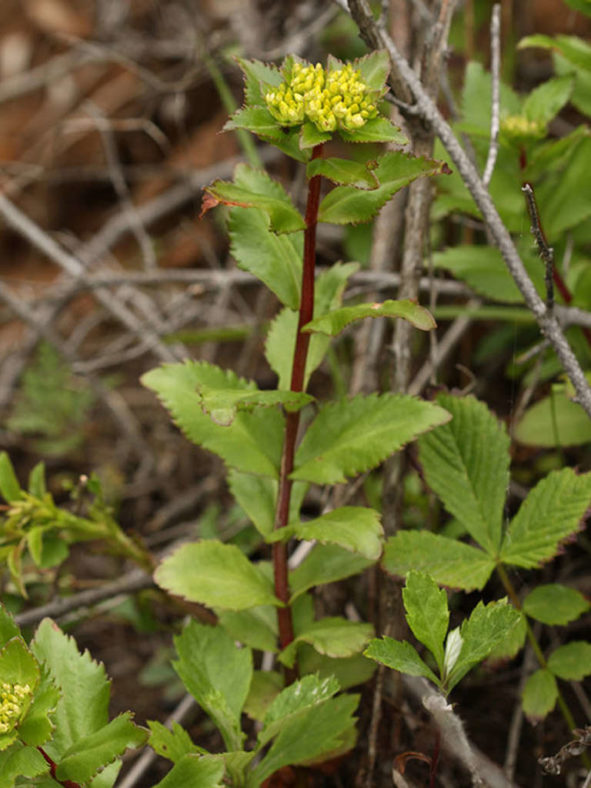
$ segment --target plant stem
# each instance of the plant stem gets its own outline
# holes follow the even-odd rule
[[[314,288],[316,245],[316,231],[320,191],[321,175],[316,175],[309,180],[305,220],[306,225],[304,243],[304,250],[301,297],[290,388],[295,393],[304,391],[306,361],[311,334],[302,332],[303,327],[313,319],[314,303]],[[286,428],[281,460],[278,494],[274,525],[275,530],[285,527],[288,524],[292,485],[292,481],[289,477],[293,469],[296,443],[300,417],[299,411],[286,413]],[[275,542],[273,546],[273,563],[276,595],[286,606],[278,609],[279,642],[282,650],[294,639],[292,616],[289,601],[287,546],[286,542]],[[313,148],[312,159],[322,156],[322,144]]]
[[[496,570],[509,597],[514,606],[517,610],[522,611],[522,606],[514,587],[505,569],[501,564],[497,564]],[[526,616],[524,615],[526,626],[526,633],[531,646],[541,668],[547,670],[547,662],[539,644]],[[567,704],[562,695],[557,685],[557,698],[559,707],[563,717],[570,731],[574,730],[576,726],[574,719]]]
[[[65,788],[82,788],[79,784],[69,780],[60,780],[56,777],[57,765],[49,755],[45,751],[41,746],[36,747],[50,767],[50,772],[51,776],[57,783],[61,785]]]

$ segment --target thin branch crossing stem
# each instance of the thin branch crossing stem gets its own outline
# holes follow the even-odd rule
[[[290,389],[295,392],[303,392],[305,385],[305,371],[310,338],[310,334],[302,331],[303,327],[313,319],[314,307],[314,290],[316,247],[316,230],[320,193],[321,175],[316,175],[309,180],[305,220],[304,254],[300,305]],[[275,530],[285,527],[288,523],[292,486],[290,475],[293,469],[297,436],[299,425],[299,411],[287,413],[285,435],[281,461],[278,495],[274,526]],[[273,564],[276,595],[284,605],[278,612],[279,643],[282,649],[291,643],[294,637],[293,624],[289,600],[288,565],[287,545],[284,541],[273,544]],[[312,151],[312,159],[322,156],[322,145],[317,145]]]

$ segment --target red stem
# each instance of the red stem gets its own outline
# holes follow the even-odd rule
[[[311,334],[302,332],[302,328],[313,319],[316,245],[316,230],[320,193],[321,175],[316,175],[309,180],[305,220],[306,225],[304,243],[304,251],[301,296],[290,389],[295,392],[302,392],[304,388],[306,361]],[[296,443],[300,417],[299,412],[288,412],[286,416],[286,425],[284,442],[281,460],[278,495],[274,529],[284,528],[288,524],[292,484],[289,477],[293,469]],[[273,544],[273,560],[276,595],[286,606],[278,609],[279,646],[283,649],[294,640],[293,624],[289,600],[290,596],[288,578],[287,547],[286,543],[278,542]],[[313,148],[312,159],[319,158],[322,154],[322,144]]]
[[[82,788],[79,784],[72,781],[68,780],[61,781],[56,777],[57,765],[53,760],[44,750],[40,745],[37,748],[42,755],[45,760],[48,764],[50,768],[50,773],[52,778],[58,783],[66,788]]]

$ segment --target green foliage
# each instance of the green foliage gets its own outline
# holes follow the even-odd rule
[[[403,318],[410,322],[414,327],[425,330],[435,329],[435,322],[429,311],[412,301],[397,301],[389,300],[382,303],[364,304],[337,309],[314,319],[304,327],[305,331],[326,334],[330,336],[336,336],[349,324],[360,319],[384,317],[397,318]]]
[[[579,592],[574,589],[558,584],[547,584],[538,586],[529,593],[523,601],[523,611],[530,617],[549,625],[565,625],[575,620],[590,609],[591,603]]]

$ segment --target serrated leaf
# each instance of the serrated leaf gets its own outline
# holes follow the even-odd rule
[[[278,484],[277,480],[231,470],[228,475],[228,485],[237,502],[264,538],[268,537],[273,530]],[[289,520],[292,521],[298,518],[302,503],[308,488],[308,484],[297,482],[292,487]]]
[[[305,480],[320,484],[331,484],[344,482],[347,476],[352,476],[375,467],[390,455],[422,433],[449,420],[449,414],[437,405],[404,395],[384,394],[357,397],[330,403],[322,407],[307,431],[296,453],[295,466],[290,478]]]
[[[152,788],[198,788],[224,788],[223,781],[225,769],[221,756],[205,756],[193,754],[187,754],[180,759],[163,779]]]
[[[319,130],[311,121],[305,120],[301,127],[299,139],[299,147],[303,150],[311,149],[326,142],[331,139],[331,133]]]
[[[579,592],[574,589],[558,584],[546,584],[537,587],[527,595],[523,601],[523,610],[529,616],[543,623],[550,625],[565,625],[577,619],[591,607],[589,601]]]
[[[517,441],[530,445],[548,447],[582,445],[591,442],[591,422],[582,406],[568,398],[563,391],[553,391],[551,395],[540,400],[526,410],[518,424],[514,427],[513,434]]]
[[[390,63],[388,54],[386,50],[376,50],[363,57],[354,60],[352,65],[355,70],[359,70],[362,79],[368,87],[374,90],[381,90],[384,86],[390,70]]]
[[[449,612],[446,594],[429,575],[413,570],[407,575],[405,588],[402,593],[407,622],[415,637],[429,649],[435,658],[440,671],[443,671],[444,651],[443,645],[447,633],[449,622]]]
[[[0,671],[1,681],[13,684],[28,685],[33,692],[40,681],[40,671],[38,663],[20,635],[9,640],[0,650]]]
[[[222,543],[212,539],[183,545],[161,562],[154,575],[156,583],[168,591],[194,602],[228,610],[241,610],[267,604],[280,605],[273,593],[272,582],[252,564],[237,546]]]
[[[541,34],[537,34],[524,37],[518,44],[518,49],[530,47],[538,47],[553,50],[561,55],[574,65],[591,72],[591,46],[581,38],[576,36],[560,35],[553,37]]]
[[[349,185],[359,189],[374,189],[379,186],[379,182],[375,175],[374,168],[369,166],[371,164],[347,159],[333,158],[317,158],[310,161],[307,166],[307,177],[311,178],[317,175],[321,175],[339,185]]]
[[[305,221],[281,185],[272,179],[265,171],[256,169],[245,164],[238,164],[235,170],[233,182],[229,182],[218,180],[205,188],[205,195],[202,206],[201,216],[210,209],[221,203],[225,205],[255,208],[262,210],[268,215],[271,229],[279,233],[292,232],[305,229]]]
[[[279,70],[275,66],[267,64],[255,59],[251,60],[235,57],[236,61],[243,72],[245,81],[245,99],[248,105],[264,105],[265,101],[262,86],[279,86],[283,78]]]
[[[531,722],[535,723],[546,717],[549,712],[554,708],[558,695],[558,689],[555,678],[549,670],[541,669],[533,673],[527,680],[524,686],[522,697],[522,703],[523,711]]]
[[[19,500],[23,497],[19,483],[12,464],[8,455],[4,450],[0,454],[0,492],[4,498],[8,503]]]
[[[422,660],[414,647],[408,641],[398,641],[386,636],[379,639],[373,639],[364,653],[368,657],[387,666],[392,669],[413,676],[422,676],[428,679],[439,687],[440,681],[426,663]]]
[[[14,637],[20,636],[20,631],[14,620],[13,616],[8,612],[2,603],[0,603],[0,648],[2,647],[10,640]]]
[[[157,721],[149,720],[147,723],[150,730],[150,734],[149,745],[157,754],[176,763],[185,755],[199,752],[199,747],[198,749],[187,732],[179,723],[172,721],[172,730]]]
[[[564,680],[581,681],[587,676],[591,674],[591,643],[584,641],[573,641],[565,645],[559,647],[549,656],[547,664],[549,670],[556,676]]]
[[[523,105],[523,112],[526,118],[530,121],[547,125],[560,111],[569,100],[573,89],[574,81],[572,77],[566,76],[550,79],[540,85],[528,94]]]
[[[418,177],[439,174],[444,171],[444,163],[408,155],[401,152],[389,152],[378,158],[374,172],[381,186],[371,191],[362,191],[350,186],[337,186],[320,202],[318,220],[322,222],[341,224],[354,224],[370,221],[393,195]],[[360,131],[380,120],[387,124],[386,119],[377,119],[370,121]],[[358,138],[360,132],[356,132],[351,136]]]
[[[561,175],[559,179],[550,179],[536,194],[541,213],[548,217],[544,224],[544,228],[550,243],[557,242],[564,236],[565,230],[575,227],[583,222],[588,220],[591,215],[591,193],[586,187],[584,176],[591,168],[591,136],[583,139],[576,147],[569,161],[568,166]]]
[[[318,653],[335,658],[348,657],[361,652],[367,644],[373,633],[373,628],[371,624],[355,622],[339,617],[326,617],[318,621],[312,622],[305,630],[298,633],[296,638],[280,653],[279,659],[285,666],[294,667],[297,652],[297,648],[300,643],[309,643]]]
[[[279,378],[278,389],[288,389],[290,384],[298,321],[298,313],[292,310],[283,309],[272,323],[266,339],[265,354],[268,362]],[[314,315],[322,315],[340,304],[348,278],[358,269],[358,265],[354,263],[334,265],[318,277],[315,284]],[[310,340],[306,364],[305,387],[311,374],[321,363],[330,344],[330,338],[320,335],[313,335]]]
[[[504,599],[484,605],[481,601],[472,612],[468,620],[464,621],[460,629],[460,634],[463,642],[461,650],[456,662],[449,674],[444,679],[444,683],[449,691],[475,666],[489,655],[498,642],[506,638],[521,619],[520,613]]]
[[[494,665],[495,663],[511,659],[517,655],[524,645],[527,634],[527,623],[525,615],[521,614],[520,619],[516,625],[505,638],[499,641],[492,650],[487,658],[487,662]]]
[[[218,389],[201,386],[197,393],[201,407],[212,419],[216,423],[222,426],[230,426],[234,421],[239,411],[249,411],[254,408],[281,405],[288,411],[299,410],[313,400],[311,396],[303,392],[271,390],[263,391],[245,391],[226,389]]]
[[[290,604],[303,593],[313,587],[337,581],[360,573],[374,564],[375,562],[336,545],[316,545],[306,557],[297,569],[290,572],[290,587],[292,594]]]
[[[269,706],[263,722],[263,726],[258,735],[258,747],[263,746],[271,740],[281,729],[293,717],[316,707],[336,695],[340,688],[338,683],[334,677],[322,678],[315,675],[309,675],[298,680],[283,689]]]
[[[235,208],[230,210],[228,229],[231,242],[230,251],[240,268],[253,274],[275,293],[282,303],[292,309],[297,309],[299,305],[302,270],[303,238],[302,233],[294,233],[287,235],[278,235],[270,230],[268,217],[257,208]]]
[[[382,563],[383,568],[393,575],[404,576],[413,569],[426,572],[439,584],[467,591],[478,590],[483,588],[495,567],[495,563],[484,551],[459,541],[425,531],[410,531],[404,530],[389,538],[386,543]]]
[[[54,717],[55,730],[52,740],[43,747],[58,764],[63,753],[82,739],[98,731],[108,723],[108,713],[110,686],[103,665],[93,661],[88,652],[80,653],[73,638],[64,634],[54,622],[49,619],[44,619],[39,626],[31,645],[34,654],[46,667],[51,677],[61,693]]]
[[[499,557],[503,562],[525,568],[533,568],[554,557],[558,552],[561,543],[576,533],[579,529],[591,503],[591,474],[577,475],[570,467],[551,473],[531,490],[507,529]]]
[[[497,554],[501,545],[504,504],[509,481],[509,440],[505,428],[492,414],[484,404],[471,397],[460,398],[441,394],[436,401],[453,415],[450,422],[419,439],[419,452],[427,483],[442,500],[446,508],[466,529],[475,540],[494,558]]]
[[[24,746],[19,742],[15,742],[13,746],[8,750],[0,751],[0,788],[13,788],[16,778],[20,777],[33,778],[49,773],[49,767],[42,755],[36,747]],[[37,785],[36,781],[33,785]]]
[[[491,75],[480,63],[472,61],[467,64],[464,79],[464,85],[462,93],[462,113],[464,121],[463,125],[476,130],[480,130],[487,140],[490,133],[491,113]],[[500,87],[500,109],[503,116],[518,114],[521,109],[521,100],[511,88],[501,82]]]
[[[282,135],[281,129],[277,121],[265,106],[245,106],[236,111],[224,125],[223,130],[228,131],[239,129],[243,129],[267,139],[273,139]]]
[[[409,322],[415,327],[422,330],[431,330],[437,326],[429,311],[412,300],[388,300],[381,303],[366,303],[341,308],[314,319],[303,327],[304,331],[326,334],[330,336],[336,336],[348,325],[352,322],[366,318],[377,318],[381,317],[396,318],[403,318]]]
[[[253,771],[247,783],[247,788],[254,788],[284,765],[294,765],[320,759],[324,755],[338,749],[344,740],[350,741],[355,722],[353,715],[360,697],[353,695],[341,695],[311,708],[302,714],[289,718],[278,734],[266,755]]]
[[[43,462],[39,462],[34,466],[29,475],[28,482],[28,490],[31,495],[37,498],[43,498],[47,491],[45,481],[45,466]]]
[[[338,682],[342,691],[365,683],[374,675],[377,665],[373,661],[360,654],[345,658],[332,658],[318,653],[313,647],[302,644],[298,652],[298,666],[302,674],[316,673],[322,678],[333,676]]]
[[[19,738],[28,745],[37,746],[44,744],[51,736],[54,729],[53,716],[61,695],[59,689],[54,685],[46,670],[42,670],[40,683],[36,689],[30,706],[24,719],[19,726]]]
[[[278,652],[277,637],[277,616],[276,609],[272,606],[260,606],[255,608],[235,612],[229,611],[222,611],[218,613],[219,623],[234,641],[240,642],[248,647],[262,651]]]
[[[144,744],[148,737],[148,732],[136,726],[131,720],[131,714],[127,712],[116,717],[99,730],[78,740],[64,752],[60,760],[56,773],[57,778],[61,780],[71,780],[81,783],[87,782],[103,767],[112,762],[129,748],[136,748]]]
[[[294,525],[293,532],[298,538],[305,540],[316,540],[322,544],[333,543],[359,554],[370,560],[376,560],[380,557],[382,550],[383,530],[380,523],[379,513],[369,507],[341,507],[304,523]]]
[[[228,750],[241,750],[244,737],[240,725],[240,717],[249,689],[253,669],[251,650],[237,648],[231,638],[222,628],[203,625],[193,620],[185,628],[180,636],[176,636],[174,640],[179,659],[172,664],[189,691],[218,727]]]
[[[409,142],[407,138],[401,131],[400,128],[396,126],[387,118],[381,116],[369,120],[360,128],[351,131],[344,129],[339,129],[338,133],[345,142],[356,143],[383,143],[388,142],[403,145]]]
[[[230,426],[216,425],[200,406],[197,390],[202,385],[217,386],[251,392],[255,385],[239,378],[231,372],[227,372],[206,363],[189,361],[181,364],[165,364],[144,374],[141,379],[142,383],[157,394],[187,438],[220,456],[228,465],[242,471],[274,477],[278,474],[284,422],[283,416],[275,409],[258,410],[251,413],[239,413]]]

